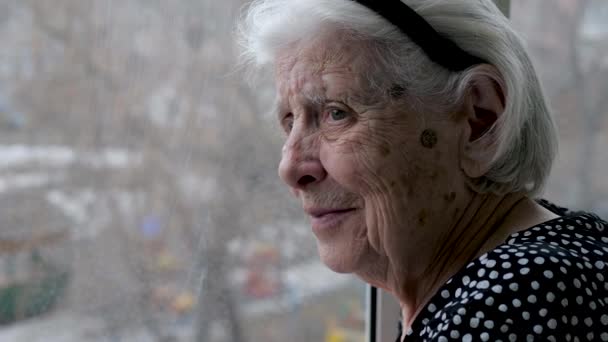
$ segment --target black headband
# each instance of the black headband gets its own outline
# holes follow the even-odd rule
[[[431,60],[451,71],[462,71],[472,66],[486,62],[482,59],[472,55],[462,49],[452,41],[441,35],[421,16],[411,8],[400,0],[352,0],[375,12],[397,27],[424,51]]]

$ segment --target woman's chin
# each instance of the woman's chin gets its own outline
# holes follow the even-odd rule
[[[353,273],[357,271],[361,259],[361,255],[358,255],[357,250],[352,244],[345,244],[342,246],[338,246],[330,245],[319,242],[317,242],[318,250],[321,261],[331,270],[337,273]]]

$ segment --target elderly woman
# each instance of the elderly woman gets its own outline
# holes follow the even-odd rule
[[[240,27],[245,59],[257,68],[269,67],[276,81],[278,121],[286,136],[278,173],[309,215],[322,261],[335,272],[354,273],[366,282],[392,293],[401,304],[403,332],[398,341],[437,341],[608,340],[608,234],[604,231],[607,223],[590,213],[575,213],[535,199],[544,184],[556,152],[556,129],[534,69],[521,40],[491,0],[390,0],[386,1],[320,0],[258,0],[249,6]]]

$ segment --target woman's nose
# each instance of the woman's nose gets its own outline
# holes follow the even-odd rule
[[[279,174],[282,180],[289,186],[295,190],[303,190],[312,185],[320,182],[325,178],[327,174],[319,158],[318,146],[315,142],[313,137],[302,137],[300,138],[288,139],[283,147],[281,160],[279,166]]]

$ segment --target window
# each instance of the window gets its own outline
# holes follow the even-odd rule
[[[322,266],[303,215],[277,181],[276,169],[281,134],[262,117],[272,88],[249,89],[235,74],[234,42],[230,36],[240,1],[171,1],[109,0],[96,1],[64,0],[52,1],[7,1],[0,4],[0,215],[0,341],[311,341],[364,340],[364,284],[352,277],[336,275]]]
[[[235,17],[244,0],[208,1],[115,0],[1,1],[0,6],[0,292],[0,341],[276,341],[377,342],[394,341],[400,309],[390,296],[371,289],[352,276],[333,274],[320,263],[307,222],[275,176],[281,135],[263,114],[274,98],[270,83],[251,89],[243,84],[235,67],[235,49],[231,36]],[[511,0],[512,23],[526,38],[559,124],[561,151],[545,196],[565,206],[590,210],[608,218],[608,183],[601,174],[608,161],[601,148],[608,145],[608,45],[607,5],[605,0]],[[496,1],[507,10],[510,1]]]

